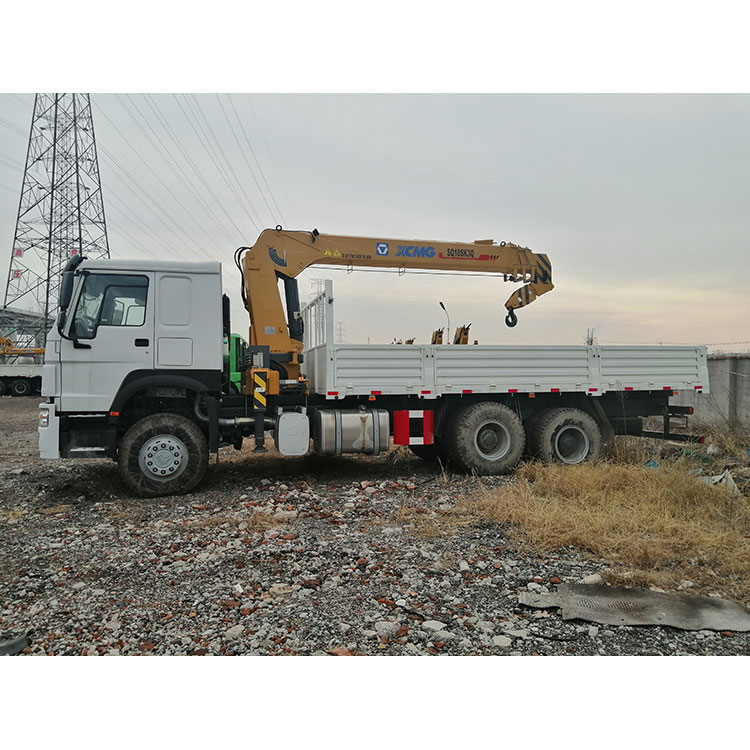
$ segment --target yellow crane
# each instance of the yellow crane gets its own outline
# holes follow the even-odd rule
[[[234,257],[243,279],[242,297],[251,321],[249,337],[251,346],[269,346],[273,365],[289,379],[298,379],[300,375],[300,357],[303,347],[303,332],[296,278],[302,271],[314,264],[321,264],[351,267],[394,268],[401,270],[437,270],[502,274],[504,281],[524,284],[505,301],[507,325],[511,327],[517,324],[516,310],[529,304],[553,288],[549,256],[512,243],[480,240],[471,243],[320,234],[316,228],[310,232],[285,230],[278,226],[263,231],[253,246],[239,248]],[[278,288],[278,279],[283,280],[287,313],[286,317]]]

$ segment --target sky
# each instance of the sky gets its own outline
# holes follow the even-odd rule
[[[395,338],[429,342],[432,330],[446,324],[443,301],[453,326],[472,324],[470,337],[482,343],[580,344],[591,327],[599,343],[706,343],[714,350],[750,350],[750,300],[745,285],[750,275],[747,176],[750,172],[750,96],[741,94],[153,94],[91,94],[111,254],[118,258],[217,259],[223,263],[224,290],[233,300],[233,329],[246,335],[248,320],[239,301],[239,276],[231,259],[236,246],[253,244],[261,229],[270,226],[387,238],[468,241],[487,238],[510,241],[550,255],[555,289],[518,313],[519,324],[511,330],[503,324],[504,302],[516,287],[496,277],[369,273],[311,268],[301,276],[302,299],[309,299],[314,279],[332,278],[336,313],[348,343],[389,343]],[[0,273],[7,274],[34,94],[0,94]]]

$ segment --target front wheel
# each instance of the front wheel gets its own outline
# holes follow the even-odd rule
[[[524,429],[520,419],[510,408],[495,402],[479,402],[466,407],[454,415],[448,437],[452,458],[460,469],[468,473],[474,473],[478,475],[494,475],[508,473],[518,464],[523,452],[525,441]]]
[[[185,493],[194,488],[204,476],[208,463],[208,452],[206,439],[202,431],[195,423],[183,416],[164,413],[149,416],[138,421],[126,433],[118,451],[118,469],[126,485],[140,496],[151,497]]]

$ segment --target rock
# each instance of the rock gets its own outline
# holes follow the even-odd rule
[[[469,571],[470,570],[470,566],[467,561],[463,560],[461,560],[459,564],[459,570],[463,572]]]
[[[456,639],[457,636],[449,631],[445,630],[441,630],[436,632],[433,636],[434,641],[443,642],[447,642]]]
[[[374,623],[374,629],[378,635],[387,638],[393,637],[401,625],[397,622],[389,621],[379,621]]]
[[[275,583],[269,588],[269,592],[271,597],[279,599],[287,598],[292,594],[294,590],[292,586],[284,583]]]
[[[330,649],[327,653],[331,655],[338,656],[353,656],[356,654],[345,646],[340,646]]]
[[[599,633],[599,628],[596,626],[592,625],[588,627],[588,635],[590,638],[594,638],[598,637]]]
[[[506,635],[517,638],[524,639],[529,638],[529,629],[507,629],[505,631]]]
[[[227,639],[234,639],[240,637],[244,631],[244,625],[239,624],[232,627],[225,631],[224,636]]]
[[[476,627],[480,630],[487,633],[491,633],[495,630],[495,626],[492,622],[482,620],[476,623]]]
[[[541,592],[543,589],[542,585],[539,584],[535,582],[529,582],[527,585],[527,589],[530,591]]]
[[[422,629],[429,632],[436,632],[442,630],[446,627],[446,624],[439,621],[433,620],[427,620],[422,623],[421,626]]]
[[[350,630],[352,626],[348,623],[340,622],[339,625],[339,629],[342,634],[347,632]]]
[[[586,576],[581,580],[582,583],[587,584],[599,584],[603,582],[603,579],[601,575],[597,573],[598,574],[594,574]]]
[[[492,638],[492,642],[494,646],[502,648],[507,648],[511,645],[512,641],[509,637],[501,635],[497,635]]]

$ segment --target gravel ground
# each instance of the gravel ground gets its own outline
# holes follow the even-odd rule
[[[166,654],[600,655],[750,654],[750,633],[685,632],[665,627],[613,627],[563,620],[557,613],[519,607],[518,592],[552,590],[557,582],[577,582],[606,568],[608,563],[567,549],[545,557],[518,548],[500,525],[484,524],[460,529],[454,536],[419,538],[394,514],[405,505],[420,509],[425,515],[506,480],[436,474],[401,448],[385,457],[283,459],[271,452],[259,457],[246,450],[221,449],[219,466],[212,463],[200,490],[192,495],[145,500],[130,495],[119,479],[114,463],[92,460],[44,462],[37,457],[35,424],[38,399],[0,398],[0,639],[33,630],[27,654]]]

